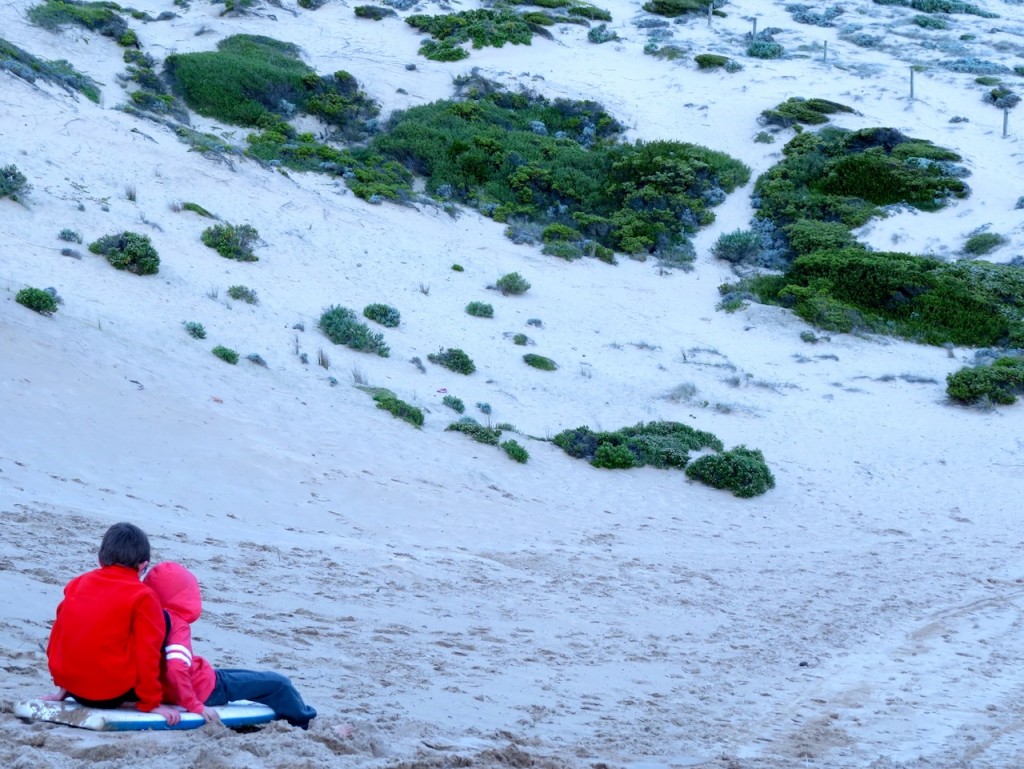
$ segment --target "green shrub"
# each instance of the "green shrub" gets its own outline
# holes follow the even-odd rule
[[[822,250],[830,250],[846,248],[862,248],[847,227],[837,222],[820,221],[801,219],[783,228],[795,253],[800,255]]]
[[[528,337],[524,334],[518,333],[513,336],[513,340],[514,344],[521,346],[527,345],[529,341]]]
[[[766,131],[759,131],[757,135],[755,136],[754,141],[756,143],[773,144],[775,140],[773,135]]]
[[[567,3],[564,5],[569,5],[566,11],[570,17],[578,17],[591,20],[603,21],[607,22],[613,20],[610,11],[590,5],[571,5]]]
[[[1016,395],[1024,393],[1024,357],[1000,357],[990,365],[964,368],[947,376],[947,394],[954,402],[969,405],[987,400],[995,404],[1008,405],[1017,401]]]
[[[854,113],[853,109],[840,103],[818,98],[807,99],[798,97],[792,97],[773,108],[762,111],[760,118],[761,124],[777,125],[783,127],[790,127],[795,124],[818,125],[828,122],[828,115],[839,113]]]
[[[784,54],[784,49],[782,45],[773,41],[757,39],[750,42],[747,47],[746,51],[747,55],[757,58],[764,59],[775,59],[782,58]]]
[[[382,357],[388,357],[390,352],[389,347],[385,344],[382,333],[372,332],[365,324],[358,321],[353,311],[343,306],[331,306],[322,313],[318,325],[322,332],[335,344],[344,345],[352,349],[363,352],[375,353]]]
[[[194,339],[205,339],[207,335],[205,328],[201,323],[193,321],[184,322],[185,331]]]
[[[608,42],[621,40],[615,31],[609,31],[606,24],[602,23],[591,28],[587,34],[587,38],[590,43],[597,44],[602,44]]]
[[[117,269],[140,275],[156,274],[159,269],[160,259],[148,236],[126,231],[121,233],[102,237],[88,245],[90,252],[103,255],[107,258],[108,262]]]
[[[676,17],[691,13],[707,13],[708,2],[704,0],[649,0],[641,6],[645,12],[668,17]]]
[[[397,16],[395,9],[374,5],[362,5],[354,7],[354,13],[357,18],[362,18],[377,21],[383,20],[384,18]]]
[[[687,476],[718,489],[729,489],[736,497],[749,498],[762,494],[775,487],[775,479],[764,460],[763,454],[759,450],[747,448],[741,445],[731,450],[716,454],[709,454],[698,458],[688,465],[685,471]]]
[[[255,305],[259,303],[257,292],[250,288],[243,285],[233,285],[228,288],[227,293],[229,297],[236,300],[243,301],[249,304]]]
[[[258,257],[253,253],[252,246],[259,238],[257,230],[250,225],[216,224],[204,230],[201,235],[201,239],[204,244],[218,252],[223,257],[240,261],[257,261]]]
[[[430,35],[433,39],[421,46],[420,53],[431,59],[449,61],[459,59],[449,58],[437,58],[438,55],[446,57],[457,55],[456,51],[461,52],[463,58],[469,54],[459,46],[470,41],[474,50],[486,47],[503,47],[505,43],[529,46],[535,29],[515,11],[499,9],[478,9],[434,16],[416,13],[405,18],[406,23],[415,28]]]
[[[464,272],[464,268],[462,265],[458,264],[453,264],[451,267],[452,270],[458,272]]]
[[[613,432],[596,433],[586,426],[562,431],[553,438],[553,442],[571,456],[587,460],[596,466],[618,468],[648,465],[661,468],[684,468],[689,461],[689,452],[709,448],[720,452],[723,447],[721,441],[711,433],[700,431],[678,422],[660,421],[661,422],[642,423]]]
[[[59,239],[66,242],[79,243],[83,243],[82,235],[76,230],[66,228],[61,230],[58,236]]]
[[[184,202],[181,206],[182,210],[189,211],[206,218],[216,218],[213,214],[203,207],[198,204],[191,202]]]
[[[515,461],[521,463],[526,463],[529,458],[529,453],[523,446],[513,439],[501,442],[500,447],[505,450],[506,454]]]
[[[976,234],[968,238],[963,247],[964,253],[974,256],[978,256],[987,254],[1006,243],[1007,239],[1003,236],[999,234],[986,232]]]
[[[6,40],[0,38],[0,70],[4,70],[31,83],[38,79],[57,85],[69,91],[77,91],[95,103],[99,102],[100,91],[97,82],[76,71],[69,62],[62,60],[49,61],[38,58]]]
[[[535,354],[524,354],[523,359],[529,366],[546,371],[553,371],[558,368],[557,364],[549,358]]]
[[[31,287],[26,287],[17,293],[15,299],[17,303],[40,314],[50,316],[58,310],[58,303],[56,297],[50,292],[43,289]]]
[[[730,60],[728,57],[715,54],[698,54],[694,59],[699,69],[706,70],[721,68],[729,64]]]
[[[501,433],[500,429],[482,426],[470,417],[466,417],[457,422],[449,424],[445,431],[455,431],[469,436],[478,442],[490,445],[498,446]]]
[[[949,343],[974,347],[1024,346],[1024,268],[970,260],[948,263],[933,258],[893,252],[868,252],[860,248],[809,253],[796,258],[784,275],[754,280],[747,287],[763,300],[781,303],[809,322],[829,330],[848,332],[857,328],[897,335],[919,342],[939,345]]]
[[[463,401],[454,395],[446,394],[442,399],[442,404],[461,414],[465,412],[465,406]]]
[[[212,349],[212,353],[217,357],[223,361],[233,365],[237,364],[240,355],[234,350],[221,345],[217,345]]]
[[[323,78],[300,60],[298,46],[263,36],[233,35],[218,42],[216,51],[169,55],[165,61],[165,69],[174,89],[192,109],[202,115],[233,124],[265,128],[280,122],[280,115],[288,116],[292,110],[314,115],[354,136],[365,135],[365,122],[379,113],[379,106],[363,93],[352,76],[343,70]]]
[[[496,282],[496,288],[504,295],[523,295],[532,285],[517,272],[511,272],[500,277]]]
[[[113,2],[77,2],[73,0],[43,0],[43,2],[28,9],[27,16],[32,23],[49,30],[55,30],[65,25],[74,24],[93,31],[102,36],[111,38],[123,45],[136,45],[138,41],[128,27],[126,20],[116,13],[120,8]]]
[[[941,17],[924,15],[916,15],[910,20],[915,24],[921,28],[928,29],[944,30],[948,28],[948,22]]]
[[[385,304],[376,303],[367,305],[363,311],[364,317],[388,328],[394,328],[400,326],[400,313],[396,308]]]
[[[467,314],[476,317],[489,318],[493,318],[494,313],[493,306],[490,304],[477,301],[473,301],[468,304],[465,309]]]
[[[19,194],[27,193],[31,187],[27,184],[27,178],[18,169],[15,165],[9,165],[4,167],[0,168],[0,198],[7,197],[15,201],[19,200]]]
[[[591,464],[595,467],[610,469],[628,469],[638,465],[637,459],[627,446],[604,443],[598,446]]]
[[[391,391],[384,388],[363,388],[370,392],[378,408],[388,411],[392,415],[409,423],[418,428],[424,424],[424,415],[421,409],[410,404],[399,398]]]
[[[476,369],[475,365],[469,356],[462,350],[458,348],[443,348],[437,353],[432,353],[427,356],[429,361],[446,368],[456,373],[460,373],[466,375],[472,374]]]
[[[712,247],[711,252],[714,257],[736,264],[753,262],[761,252],[761,239],[757,232],[738,230],[728,233],[723,233]]]

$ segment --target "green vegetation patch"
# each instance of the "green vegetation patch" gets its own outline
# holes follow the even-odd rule
[[[998,14],[986,11],[974,5],[958,0],[874,0],[875,4],[886,5],[896,5],[910,8],[925,13],[962,14],[979,16],[985,18],[998,18]]]
[[[517,272],[512,272],[501,276],[496,282],[495,286],[504,296],[513,295],[521,295],[528,291],[531,285],[522,275]]]
[[[947,394],[955,402],[966,405],[971,405],[985,401],[1006,406],[1017,401],[1017,395],[1024,393],[1024,357],[1005,356],[996,359],[991,365],[964,368],[947,376]]]
[[[25,175],[14,164],[0,167],[0,199],[6,197],[15,201],[19,201],[19,196],[28,192],[31,188]]]
[[[468,304],[465,309],[467,314],[475,317],[488,318],[493,318],[494,314],[494,310],[492,304],[477,301],[473,301]]]
[[[970,190],[960,177],[967,172],[953,162],[960,160],[959,155],[922,140],[910,138],[892,128],[876,128],[851,131],[828,127],[816,132],[805,131],[793,138],[783,150],[784,159],[759,177],[754,188],[754,199],[759,217],[771,220],[778,228],[803,220],[837,222],[852,229],[883,213],[880,206],[903,202],[921,210],[932,211],[940,209],[949,197],[965,198]]]
[[[138,45],[138,39],[125,20],[118,12],[122,10],[115,2],[76,2],[76,0],[44,0],[46,1],[28,9],[27,16],[32,23],[51,31],[70,24],[81,26],[102,36],[111,38],[125,47]]]
[[[672,141],[616,143],[622,128],[598,103],[548,99],[530,94],[473,90],[466,101],[444,101],[410,109],[393,116],[385,133],[375,137],[370,148],[381,157],[399,160],[413,172],[427,177],[427,193],[476,207],[502,223],[517,218],[565,226],[582,238],[579,242],[565,241],[574,255],[598,252],[594,244],[632,254],[646,254],[670,248],[715,218],[710,208],[749,179],[749,168],[727,155],[696,145]]]
[[[775,479],[764,459],[762,452],[741,445],[722,453],[705,455],[693,461],[685,470],[688,477],[719,489],[729,490],[737,497],[748,498],[760,495],[775,487]]]
[[[705,0],[649,0],[641,6],[645,12],[672,18],[678,17],[688,14],[707,14],[709,2]],[[724,5],[724,0],[714,0],[711,4],[717,7]]]
[[[522,463],[526,463],[529,458],[529,454],[526,448],[513,439],[509,439],[500,443],[500,447],[505,451],[507,456],[517,462]]]
[[[252,246],[259,238],[258,232],[253,226],[246,224],[237,226],[226,223],[214,225],[204,230],[201,235],[201,239],[204,244],[218,252],[221,256],[238,261],[257,261],[258,257],[253,253]]]
[[[570,456],[587,460],[597,467],[620,469],[649,465],[660,468],[684,468],[690,462],[690,452],[708,449],[720,451],[724,448],[722,442],[711,433],[698,430],[678,422],[660,421],[643,423],[611,432],[596,432],[585,426],[564,430],[553,437],[553,442]]]
[[[239,354],[233,349],[221,345],[217,345],[212,349],[212,353],[221,360],[232,365],[236,365],[239,359]]]
[[[451,423],[446,429],[446,431],[455,431],[469,436],[475,441],[489,445],[498,445],[502,431],[495,427],[490,427],[484,426],[475,421],[472,417],[465,417],[457,422]]]
[[[985,232],[973,235],[967,239],[962,250],[967,254],[974,256],[978,256],[987,254],[1003,245],[1008,241],[1002,234]]]
[[[526,364],[534,368],[545,371],[552,371],[557,370],[558,366],[552,359],[536,354],[524,354],[523,359]]]
[[[469,55],[460,45],[470,41],[475,50],[486,46],[501,48],[506,43],[517,45],[530,45],[533,35],[542,28],[525,20],[521,14],[504,8],[491,9],[478,9],[440,15],[413,14],[405,18],[406,23],[432,37],[420,48],[420,53],[429,59],[452,61]]]
[[[170,55],[165,62],[165,69],[174,89],[195,112],[232,124],[264,128],[276,125],[282,116],[289,117],[294,111],[311,114],[342,130],[347,139],[366,135],[365,122],[379,114],[379,106],[360,89],[355,78],[343,70],[323,78],[299,59],[299,46],[262,36],[234,35],[217,42],[217,51]]]
[[[397,418],[401,419],[418,428],[424,424],[424,415],[422,410],[397,397],[395,393],[385,388],[362,387],[364,390],[371,394],[378,408],[385,410]]]
[[[384,343],[383,335],[379,332],[372,332],[367,325],[358,321],[354,312],[344,306],[331,306],[322,313],[318,325],[321,330],[334,344],[343,345],[361,352],[375,353],[382,357],[388,357],[390,352],[388,345]]]
[[[762,111],[760,119],[761,124],[777,125],[783,127],[789,127],[797,123],[809,125],[820,125],[828,122],[828,115],[838,113],[855,113],[853,109],[845,105],[824,99],[816,98],[807,99],[798,97],[791,97],[774,108]]]
[[[132,232],[126,231],[121,233],[104,236],[88,245],[89,252],[104,255],[108,262],[117,269],[140,275],[156,274],[159,269],[160,259],[148,236]]]
[[[745,282],[745,287],[764,301],[790,307],[802,318],[823,329],[842,332],[867,331],[892,334],[923,343],[939,345],[948,343],[970,346],[1024,346],[1024,268],[981,261],[943,262],[933,258],[902,253],[870,252],[858,248],[815,252],[797,257],[782,276],[762,276]]]
[[[362,18],[376,21],[380,21],[388,17],[396,17],[397,13],[394,9],[386,7],[374,5],[362,5],[354,7],[354,15],[358,18]]]
[[[363,316],[388,328],[394,328],[399,326],[401,318],[400,313],[398,309],[389,305],[380,303],[374,303],[366,306],[363,311]]]
[[[467,375],[474,373],[476,369],[475,365],[469,355],[459,348],[443,348],[437,353],[432,353],[427,356],[429,361],[448,369],[456,373]]]
[[[81,93],[93,102],[98,103],[100,94],[98,82],[76,71],[69,62],[63,60],[47,61],[32,55],[0,37],[0,70],[4,70],[31,83],[38,79],[60,86],[67,90]]]
[[[58,303],[54,294],[49,291],[33,287],[27,287],[17,292],[15,299],[17,303],[40,314],[48,316],[54,314],[58,309]]]

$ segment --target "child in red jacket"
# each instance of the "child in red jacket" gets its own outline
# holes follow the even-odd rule
[[[150,562],[150,547],[147,535],[132,523],[119,523],[110,527],[103,537],[98,556],[100,568],[76,577],[65,587],[64,598],[58,606],[47,649],[49,670],[59,691],[42,699],[58,701],[70,696],[83,705],[102,708],[115,708],[126,702],[135,701],[137,710],[162,715],[171,726],[180,720],[179,710],[161,704],[160,661],[165,624],[158,598],[150,588],[140,582],[140,574]]]
[[[201,592],[197,579],[188,569],[174,562],[165,562],[152,567],[145,577],[145,583],[155,592],[170,620],[170,628],[164,648],[163,694],[166,701],[179,704],[190,712],[200,714],[208,721],[217,721],[217,713],[212,707],[243,699],[262,703],[274,710],[276,718],[305,729],[317,714],[315,709],[305,704],[287,677],[272,671],[255,671],[232,669],[214,669],[203,657],[193,654],[190,625],[198,619],[202,610]]]

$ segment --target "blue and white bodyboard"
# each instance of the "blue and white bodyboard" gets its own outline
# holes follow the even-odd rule
[[[201,727],[205,722],[201,716],[182,710],[181,722],[171,727],[161,715],[140,712],[132,706],[110,709],[102,709],[86,707],[72,700],[50,701],[36,699],[15,704],[13,711],[16,716],[30,720],[50,722],[97,731],[185,730]],[[267,706],[241,699],[215,708],[223,724],[231,728],[264,724],[274,719],[274,711]]]

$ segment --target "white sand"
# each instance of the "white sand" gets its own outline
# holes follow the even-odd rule
[[[157,558],[183,561],[200,575],[208,608],[194,629],[198,651],[219,666],[270,667],[289,674],[321,716],[308,733],[277,725],[247,736],[208,727],[192,733],[105,736],[0,716],[0,765],[17,769],[474,766],[671,767],[1016,767],[1024,755],[1024,589],[1019,518],[1024,472],[1021,405],[984,413],[947,404],[944,380],[974,353],[838,334],[814,346],[799,339],[806,326],[784,310],[754,305],[732,315],[716,311],[717,286],[733,274],[707,252],[719,234],[748,226],[750,186],[730,196],[697,242],[696,271],[661,275],[653,262],[564,262],[504,239],[501,226],[466,210],[456,221],[433,207],[370,206],[324,176],[274,173],[242,159],[228,166],[189,152],[166,128],[123,114],[122,49],[76,27],[54,35],[26,23],[27,0],[0,3],[0,35],[43,58],[63,58],[102,83],[102,105],[0,72],[0,165],[15,163],[34,187],[25,205],[0,200],[0,571],[0,653],[5,702],[51,691],[43,649],[64,582],[93,565],[101,533],[116,520],[136,521],[150,533]],[[419,37],[400,20],[356,21],[350,3],[332,2],[315,12],[259,5],[255,16],[218,17],[222,5],[136,0],[132,7],[177,19],[133,26],[152,55],[211,49],[219,37],[242,31],[299,43],[318,72],[348,69],[387,111],[450,96],[451,77],[477,66],[485,76],[548,95],[599,100],[638,138],[694,141],[743,159],[757,176],[778,160],[789,131],[770,144],[753,143],[759,112],[791,96],[825,97],[859,109],[834,121],[844,127],[891,126],[962,153],[974,194],[937,214],[908,213],[868,224],[861,236],[875,247],[956,256],[968,234],[985,225],[1011,240],[988,258],[1003,262],[1024,251],[1019,114],[1002,139],[1002,112],[983,103],[974,77],[932,67],[918,74],[910,102],[908,68],[951,56],[917,45],[923,36],[1011,66],[1022,62],[1022,6],[975,0],[1003,18],[953,17],[948,33],[921,33],[905,8],[848,2],[843,22],[886,37],[880,49],[857,48],[830,30],[793,23],[782,1],[733,0],[727,18],[672,25],[677,45],[735,56],[745,68],[731,76],[644,56],[639,2],[606,2],[622,42],[591,46],[583,28],[557,29],[554,41],[478,51],[455,65],[417,57]],[[442,389],[539,439],[582,424],[609,430],[651,419],[675,419],[764,451],[778,488],[749,501],[690,482],[679,471],[597,471],[547,443],[518,436],[532,454],[526,466],[449,431]],[[400,308],[402,327],[384,332],[393,352],[388,360],[335,347],[315,329],[320,312],[331,303],[359,309],[373,301]],[[128,229],[149,234],[163,259],[157,277],[119,273],[80,245],[81,259],[61,256],[60,229],[77,228],[87,240]],[[259,230],[258,263],[232,264],[198,242],[208,221],[170,207],[186,200]],[[421,431],[383,413],[353,384],[355,374],[428,411]],[[742,38],[755,15],[794,56],[779,62],[746,58]],[[408,361],[448,346],[465,348],[479,367],[468,379],[428,363],[425,376]],[[51,319],[15,304],[14,293],[27,286],[56,287],[65,303]],[[561,369],[549,374],[525,366],[509,334],[526,333]],[[505,298],[485,287],[514,269],[533,283],[526,296]],[[225,365],[208,352],[215,343],[264,357],[269,367]],[[473,299],[494,303],[494,320],[471,319],[462,309]],[[256,289],[258,307],[224,298],[233,283]],[[245,131],[197,119],[194,126],[242,140]],[[182,321],[203,322],[209,338],[199,343],[183,333]],[[664,397],[684,383],[697,387],[689,403]],[[354,737],[338,739],[335,726],[354,723]]]

